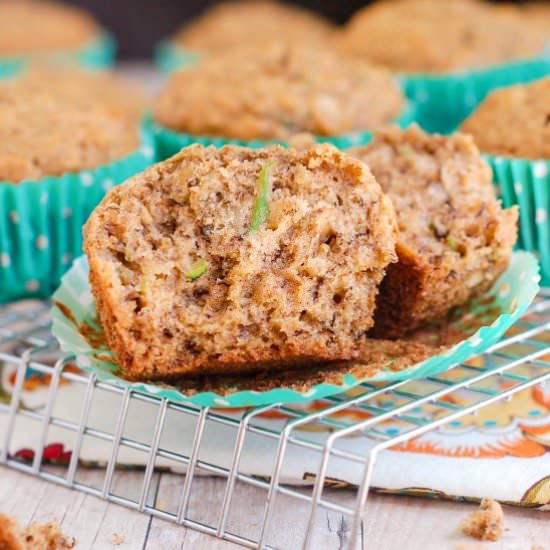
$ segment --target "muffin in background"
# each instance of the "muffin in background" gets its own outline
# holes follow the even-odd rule
[[[153,104],[153,121],[159,128],[159,156],[165,159],[196,138],[202,138],[202,143],[213,142],[221,144],[223,140],[236,140],[242,144],[257,141],[287,141],[294,133],[309,132],[324,139],[356,132],[362,133],[399,117],[406,109],[406,101],[397,83],[389,71],[318,48],[270,43],[262,46],[237,48],[210,56],[197,65],[174,73]],[[163,129],[181,136],[181,141],[165,149],[162,139]]]
[[[134,107],[127,110],[122,108],[128,89],[125,85],[120,91],[121,96],[114,99],[116,85],[105,95],[94,94],[93,81],[105,85],[109,82],[108,75],[62,76],[53,71],[50,83],[43,73],[39,79],[36,73],[0,82],[0,302],[26,296],[48,296],[57,285],[62,275],[70,266],[72,259],[81,253],[82,236],[81,229],[89,214],[108,189],[148,166],[153,160],[153,149],[147,135],[139,129],[140,116]],[[60,87],[64,81],[72,84],[65,89]]]
[[[476,0],[386,0],[364,8],[356,14],[342,31],[338,40],[341,51],[368,60],[382,64],[400,73],[407,96],[417,104],[417,119],[427,131],[446,133],[454,131],[460,123],[492,89],[517,83],[527,82],[550,74],[550,52],[548,48],[548,33],[514,6],[500,6]]]
[[[311,42],[325,43],[333,31],[333,25],[321,16],[302,7],[269,0],[237,0],[221,3],[209,8],[206,12],[180,29],[173,37],[174,43],[181,47],[202,52],[213,52],[236,46],[250,45],[268,40],[278,40],[290,44],[301,44]]]
[[[471,137],[458,133],[448,136],[427,134],[414,125],[403,131],[394,127],[375,131],[372,142],[363,147],[349,149],[349,153],[363,161],[370,169],[383,190],[391,198],[395,208],[398,222],[397,263],[389,265],[378,296],[373,335],[384,338],[402,337],[409,331],[446,316],[450,310],[487,291],[508,265],[517,235],[517,208],[502,210],[493,188],[490,167],[482,158]]]
[[[0,76],[7,76],[21,69],[24,64],[32,60],[39,59],[55,60],[59,62],[94,67],[103,67],[111,64],[114,57],[114,44],[111,38],[107,36],[96,20],[88,13],[80,8],[57,2],[30,0],[5,0],[0,2]]]
[[[181,66],[192,64],[203,55],[223,51],[229,48],[254,45],[268,41],[277,41],[289,44],[310,44],[327,45],[333,36],[334,28],[331,22],[319,15],[302,7],[272,0],[231,0],[214,5],[206,10],[202,15],[181,27],[172,37],[159,45],[156,52],[156,60],[161,69],[171,71]]]
[[[364,8],[355,14],[342,32],[340,43],[345,52],[386,66],[396,71],[407,73],[443,73],[451,71],[480,68],[531,56],[542,51],[546,45],[546,36],[524,20],[516,10],[508,8],[494,8],[488,4],[472,0],[387,0]]]
[[[520,221],[519,244],[521,248],[538,253],[540,259],[543,284],[550,285],[550,76],[528,84],[512,86],[493,91],[461,125],[461,130],[471,134],[493,168],[494,180],[499,189],[504,205],[520,205]]]

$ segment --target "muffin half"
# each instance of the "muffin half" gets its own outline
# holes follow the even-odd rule
[[[364,164],[326,144],[304,151],[286,150],[277,146],[255,150],[232,146],[219,149],[194,145],[112,190],[92,214],[85,228],[85,249],[90,265],[90,280],[98,312],[109,342],[125,375],[140,379],[158,379],[184,375],[247,371],[358,357],[359,346],[373,323],[375,300],[386,266],[394,259],[395,219],[392,205]]]

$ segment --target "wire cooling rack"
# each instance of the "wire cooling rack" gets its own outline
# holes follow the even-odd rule
[[[311,413],[298,406],[282,404],[237,411],[207,409],[175,403],[100,382],[94,376],[81,373],[72,365],[71,357],[61,354],[49,331],[49,303],[27,301],[0,307],[0,358],[3,376],[11,375],[11,390],[0,396],[0,464],[208,533],[251,548],[276,548],[277,506],[294,498],[307,508],[300,538],[293,547],[314,548],[315,523],[321,509],[339,513],[350,520],[348,548],[358,547],[362,521],[368,511],[367,499],[374,469],[381,451],[477,411],[483,407],[550,378],[550,288],[542,291],[524,316],[499,343],[475,361],[455,366],[452,379],[446,373],[419,381],[360,386],[353,397],[341,395],[325,399]],[[195,479],[201,474],[219,475],[224,481],[218,507],[209,519],[195,515],[193,492]],[[238,511],[242,485],[258,488],[263,496],[254,522],[255,534],[241,532],[231,527],[230,516]],[[285,460],[291,447],[316,458],[311,485],[304,487],[289,486],[284,479]],[[331,461],[342,461],[359,469],[358,482],[348,499],[334,499],[328,488]],[[153,482],[155,471],[163,467],[182,472],[177,504],[168,509]],[[144,477],[137,495],[120,494],[114,482],[120,462],[135,462],[138,455]],[[244,463],[249,444],[267,441],[272,452],[264,458],[269,474],[263,477],[251,475]],[[78,478],[92,451],[105,448],[100,482],[92,484]],[[204,453],[205,444],[221,434],[232,443],[233,452],[229,462],[217,458],[216,453]],[[23,395],[26,385],[38,376],[42,381],[43,403],[27,402]],[[48,459],[48,445],[62,437],[71,453],[57,457],[54,467]],[[14,435],[32,430],[34,434],[24,457],[15,454]],[[374,442],[367,452],[358,453],[342,442],[367,434]],[[185,449],[166,434],[169,426],[181,427],[190,443]],[[128,433],[128,421],[136,416],[152,429]],[[61,394],[71,382],[70,414],[60,406]],[[95,422],[97,408],[111,411],[108,426]],[[429,404],[435,413],[428,419],[415,413],[420,405]],[[388,421],[399,422],[399,433],[385,429]],[[390,407],[380,405],[379,396],[390,396]],[[266,416],[279,419],[266,424]],[[319,439],[320,430],[330,435]],[[460,400],[452,398],[460,393]]]

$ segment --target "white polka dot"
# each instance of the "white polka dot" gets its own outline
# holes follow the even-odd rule
[[[90,358],[84,355],[79,355],[77,358],[77,363],[78,365],[83,367],[87,367],[91,366],[91,362]]]
[[[225,407],[231,404],[226,400],[221,398],[214,398],[214,403],[217,405],[224,407]]]
[[[72,254],[69,252],[67,252],[63,254],[61,260],[63,264],[68,264],[70,263],[72,259]]]
[[[154,151],[152,147],[148,145],[144,145],[140,149],[143,155],[147,158],[152,158],[154,154]]]
[[[47,249],[48,245],[48,240],[46,236],[42,235],[41,235],[36,238],[35,244],[37,249],[43,250]]]
[[[542,178],[547,176],[548,172],[548,168],[545,162],[541,161],[534,163],[533,171],[535,176],[538,178]]]
[[[499,157],[495,157],[493,160],[493,162],[497,165],[501,165],[503,161],[503,159]]]
[[[483,340],[480,336],[473,338],[470,343],[472,347],[476,347],[482,343],[483,341]]]
[[[535,220],[537,224],[542,224],[546,222],[547,218],[547,213],[544,209],[540,208],[536,210]]]
[[[102,187],[106,192],[114,186],[114,182],[112,179],[108,178],[104,180],[102,184]]]
[[[524,271],[522,271],[519,276],[519,278],[518,276],[519,281],[524,281],[526,277],[526,272]]]
[[[32,292],[38,290],[39,286],[39,282],[36,280],[30,280],[26,283],[25,287],[27,291]]]
[[[92,302],[92,296],[90,292],[88,291],[83,291],[79,296],[79,300],[80,304],[86,307],[90,305]]]
[[[65,207],[63,210],[62,214],[63,218],[68,218],[72,216],[72,209],[69,207]]]
[[[11,261],[10,256],[6,253],[1,253],[0,256],[0,263],[2,266],[3,267],[9,267],[11,263]]]
[[[83,172],[80,176],[80,180],[83,186],[87,187],[91,186],[93,182],[93,178],[91,174],[87,172]]]
[[[520,182],[516,182],[515,184],[514,182],[514,189],[517,195],[521,194],[522,192],[522,185]]]
[[[13,224],[18,224],[19,222],[19,216],[17,212],[12,210],[9,214],[10,219]]]
[[[45,191],[44,190],[41,194],[40,199],[40,203],[43,205],[47,204],[48,200],[48,193]]]

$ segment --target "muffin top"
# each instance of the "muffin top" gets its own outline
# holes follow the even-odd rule
[[[371,128],[397,117],[405,105],[404,97],[389,71],[358,61],[344,58],[329,51],[281,44],[269,44],[259,48],[237,48],[225,53],[212,55],[196,66],[174,73],[154,104],[154,118],[160,124],[171,129],[197,135],[207,135],[246,140],[261,139],[287,139],[295,133],[308,132],[321,136],[334,135]]]
[[[512,86],[493,91],[486,98],[462,125],[460,130],[472,134],[481,151],[492,154],[533,159],[550,159],[550,77],[528,84]]]
[[[312,12],[302,8],[268,0],[242,0],[221,3],[211,8],[196,20],[185,26],[172,38],[179,45],[192,50],[214,51],[236,46],[256,43],[268,40],[279,40],[288,43],[322,42],[327,40],[332,30],[332,25],[326,20]]]
[[[521,16],[519,10],[508,8],[495,8],[486,3],[470,0],[388,0],[360,10],[351,20],[343,32],[340,41],[342,50],[404,72],[442,72],[460,69],[478,68],[527,57],[543,50],[547,41],[547,34],[529,20]]]
[[[81,68],[74,68],[59,66],[52,66],[44,64],[34,65],[17,79],[19,88],[38,93],[44,93],[85,109],[91,105],[102,107],[110,111],[115,115],[127,117],[131,123],[138,124],[147,106],[147,96],[141,88],[109,71],[100,71]]]
[[[137,126],[134,121],[99,103],[90,102],[86,107],[77,101],[71,102],[67,97],[59,96],[46,90],[25,86],[22,79],[0,84],[0,180],[16,183],[29,179],[37,180],[49,175],[54,175],[94,168],[121,158],[137,148],[139,141]]]
[[[79,48],[94,38],[101,31],[92,17],[83,10],[54,2],[26,0],[5,0],[0,2],[0,56],[10,56],[33,53]]]

